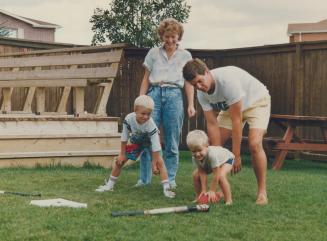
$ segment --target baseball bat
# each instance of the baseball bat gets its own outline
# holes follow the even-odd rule
[[[11,195],[26,196],[35,196],[40,197],[41,195],[41,193],[28,193],[20,192],[4,191],[0,191],[0,196],[1,194],[3,195],[7,195],[5,194]]]
[[[115,217],[124,216],[128,216],[147,215],[152,215],[168,213],[176,213],[195,212],[208,212],[210,207],[210,206],[206,204],[201,204],[203,205],[198,205],[184,206],[174,207],[160,208],[147,210],[131,211],[116,212],[112,212],[112,216]]]

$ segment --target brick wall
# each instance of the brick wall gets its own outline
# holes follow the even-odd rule
[[[291,43],[296,42],[316,41],[327,40],[327,33],[302,33],[300,38],[300,34],[295,34],[289,38]]]

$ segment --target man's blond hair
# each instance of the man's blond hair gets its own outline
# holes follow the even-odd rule
[[[134,108],[138,106],[146,108],[152,110],[154,109],[154,103],[153,99],[149,96],[145,95],[141,95],[137,97],[134,102]]]
[[[190,132],[189,132],[186,138],[186,142],[188,147],[197,147],[208,146],[209,144],[208,136],[207,135],[204,131],[200,130],[194,130]]]

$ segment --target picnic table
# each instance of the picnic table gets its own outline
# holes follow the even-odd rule
[[[273,165],[273,169],[276,170],[282,169],[281,168],[288,151],[310,151],[327,152],[327,117],[317,116],[307,116],[289,115],[271,114],[271,121],[281,128],[284,132],[282,139],[277,140],[273,145],[273,149],[277,151]],[[307,140],[296,134],[296,128],[301,126],[304,127],[310,127],[320,128],[323,136],[323,140]]]

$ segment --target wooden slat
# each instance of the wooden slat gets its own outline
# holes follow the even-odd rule
[[[45,111],[45,88],[43,87],[41,87],[36,89],[36,111],[37,113],[41,113]]]
[[[66,111],[68,98],[71,91],[71,87],[67,87],[67,86],[63,88],[60,99],[57,109],[57,112],[62,112]]]
[[[74,105],[74,113],[75,115],[84,114],[84,100],[85,92],[84,88],[78,87],[74,87],[74,101],[73,99]]]
[[[274,149],[282,150],[286,150],[303,151],[326,151],[327,153],[327,144],[308,143],[277,143]]]
[[[273,164],[273,168],[274,170],[278,170],[282,167],[283,163],[288,151],[286,150],[279,150],[277,154],[276,155],[275,160]],[[286,132],[283,138],[283,142],[286,144],[289,144],[292,139],[293,133],[294,135],[294,128],[288,127],[290,128],[287,128]]]
[[[15,139],[13,140],[20,139],[53,139],[72,138],[77,138],[75,139],[82,138],[118,138],[120,139],[121,134],[119,133],[109,133],[111,134],[105,133],[93,133],[87,134],[83,133],[73,134],[65,133],[55,134],[51,134],[47,133],[46,135],[44,134],[37,134],[33,135],[29,134],[11,135],[0,135],[0,140],[10,140]]]
[[[107,67],[103,68],[97,67],[99,68],[89,68],[67,69],[55,69],[51,70],[33,71],[26,71],[8,72],[10,71],[1,72],[0,77],[0,81],[21,80],[36,80],[59,79],[64,79],[91,78],[89,79],[96,78],[115,78],[117,73],[117,68],[111,67]]]
[[[0,153],[0,159],[4,159],[15,158],[13,159],[22,158],[29,158],[34,157],[32,158],[45,157],[57,157],[78,156],[107,156],[116,155],[120,154],[118,149],[116,150],[110,150],[100,151],[102,150],[94,151],[68,151],[60,152],[62,151],[46,152],[26,152],[6,153]]]
[[[81,117],[77,119],[74,115],[56,116],[42,116],[33,114],[29,116],[16,115],[18,116],[11,115],[11,116],[4,115],[0,115],[0,121],[11,121],[15,122],[22,121],[69,121],[73,122],[82,121],[111,121],[115,122],[119,121],[120,117],[105,117],[101,116],[99,117],[91,115],[92,116],[87,116]]]
[[[3,88],[2,90],[3,100],[1,108],[2,111],[6,112],[10,112],[11,110],[11,99],[13,88]]]
[[[321,127],[321,129],[324,139],[324,140],[327,144],[327,128],[325,128]]]
[[[6,159],[5,158],[1,159],[0,164],[0,168],[7,168],[18,167],[20,168],[25,167],[32,168],[42,166],[48,167],[55,165],[67,166],[65,165],[72,166],[81,167],[85,165],[85,163],[89,163],[93,165],[101,166],[107,168],[112,168],[112,164],[114,156],[77,156],[75,157],[69,156],[65,157],[41,157],[37,158],[33,157],[29,158],[20,158],[14,159],[10,158]],[[124,166],[130,165],[132,161],[128,161]]]
[[[279,120],[283,121],[294,120],[299,120],[303,122],[304,121],[314,121],[327,122],[327,117],[325,116],[310,116],[292,115],[286,115],[276,114],[272,114],[271,117],[271,119]]]
[[[110,63],[119,62],[121,57],[121,51],[115,51],[111,52],[96,53],[84,54],[64,55],[42,56],[31,57],[9,58],[0,58],[0,68],[22,67],[49,66],[55,66],[72,65],[93,64]]]
[[[67,112],[66,111],[60,112],[50,112],[46,111],[44,112],[38,112],[39,115],[43,115],[50,116],[48,115],[53,116],[63,116],[67,115]]]
[[[87,80],[85,79],[41,79],[37,80],[16,80],[4,81],[0,81],[0,87],[63,87],[67,86],[69,87],[74,86],[78,86],[83,87],[87,86]]]
[[[30,87],[29,89],[28,87],[28,91],[25,99],[23,110],[25,112],[30,112],[31,114],[32,110],[32,103],[34,96],[36,88],[37,87]]]
[[[124,48],[129,46],[125,44],[109,44],[111,45],[94,46],[80,47],[76,47],[72,48],[70,47],[57,49],[59,48],[53,48],[49,50],[36,50],[29,52],[20,53],[14,50],[15,51],[9,51],[9,53],[1,55],[3,56],[10,57],[14,56],[43,55],[49,54],[52,55],[56,54],[73,53],[87,53],[104,52],[121,51],[122,53],[123,47]]]
[[[101,115],[106,115],[106,108],[110,93],[112,86],[112,82],[110,83],[106,83],[105,86],[99,87],[99,88],[103,89],[99,92],[101,92],[98,96],[98,98],[96,102],[95,109],[94,113]],[[102,83],[101,85],[103,85]]]

